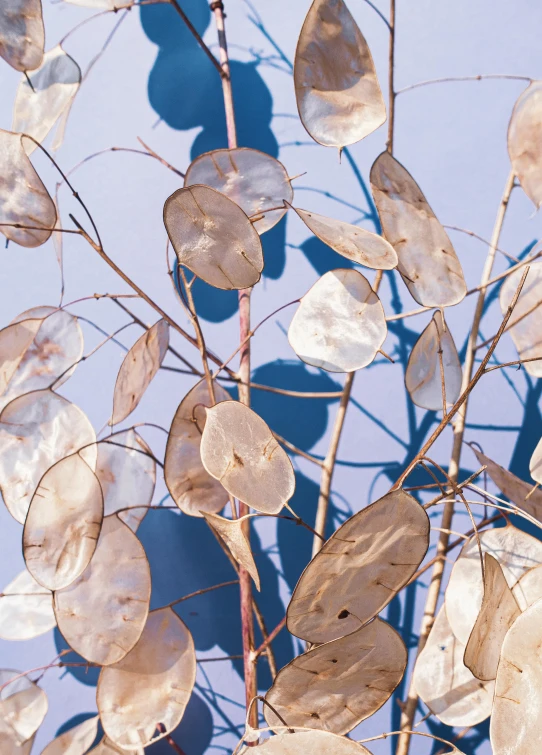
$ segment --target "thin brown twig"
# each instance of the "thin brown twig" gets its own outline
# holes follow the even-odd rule
[[[225,587],[239,584],[239,580],[232,580],[225,582],[195,591],[179,598],[165,605],[160,607],[161,609],[170,608],[184,601],[218,589],[224,588]],[[158,508],[164,508],[163,506]]]
[[[496,79],[516,80],[521,81],[532,82],[532,78],[525,76],[506,74],[480,74],[472,76],[447,77],[425,80],[408,86],[401,89],[396,92],[396,96],[418,88],[434,84],[457,82],[478,81]]]
[[[177,0],[168,0],[175,9],[182,19],[187,27],[211,62],[218,72],[222,79],[227,75],[220,63],[208,47],[180,5]]]
[[[202,364],[210,400],[212,407],[216,402],[213,378],[208,364],[207,353],[204,337],[196,310],[191,288],[189,287],[183,267],[179,263],[178,271],[182,281],[187,299],[189,313],[194,330],[196,334],[196,338],[201,357]]]

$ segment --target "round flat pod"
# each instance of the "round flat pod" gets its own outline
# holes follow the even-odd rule
[[[364,623],[380,612],[409,580],[423,560],[429,545],[429,519],[423,507],[411,496],[401,490],[391,492],[351,517],[334,533],[308,565],[298,581],[287,610],[287,627],[292,634],[313,643],[328,642],[355,630],[360,621]]]
[[[41,0],[17,0],[17,2],[4,2],[0,4],[0,56],[6,60],[13,68],[21,72],[30,71],[39,67],[43,61],[45,37]]]
[[[54,614],[52,592],[37,583],[28,570],[24,569],[21,573],[4,588],[0,596],[0,638],[7,640],[21,640],[32,639],[46,633],[56,626],[56,620]]]
[[[164,223],[170,240],[176,253],[179,264],[183,265],[208,284],[224,290],[251,288],[260,280],[264,264],[260,238],[249,218],[241,208],[224,194],[207,186],[195,185],[175,191],[166,201],[164,208]]]
[[[328,730],[336,734],[345,734],[374,713],[387,701],[403,677],[407,660],[407,652],[404,644],[398,633],[388,624],[376,617],[372,622],[341,638],[318,646],[297,657],[279,672],[266,696],[268,702],[292,728],[303,727]],[[271,727],[280,727],[284,724],[269,706],[264,706],[264,716]]]
[[[542,341],[540,337],[542,326],[542,262],[536,261],[529,264],[529,271],[511,317],[508,323],[507,328],[521,360],[533,359],[538,361],[525,362],[522,366],[529,375],[537,378],[542,376]],[[514,296],[525,270],[519,269],[512,273],[504,280],[500,290],[500,305],[504,316]]]
[[[126,656],[139,640],[146,624],[149,608],[151,589],[150,567],[143,546],[129,527],[114,514],[104,518],[101,532],[93,558],[83,573],[69,587],[54,592],[54,609],[59,630],[71,648],[88,661],[104,666],[116,663]]]
[[[302,298],[288,330],[288,341],[298,357],[308,364],[332,372],[350,372],[363,368],[372,362],[383,344],[387,334],[386,318],[381,302],[368,281],[361,273],[351,269],[337,269],[324,274]]]
[[[508,132],[508,151],[514,173],[520,183],[523,190],[539,210],[542,201],[542,147],[540,141],[540,133],[542,126],[542,81],[533,81],[516,101],[509,125]]]
[[[314,0],[303,23],[295,54],[294,65],[294,83],[297,106],[302,124],[313,139],[324,146],[332,146],[341,149],[362,139],[380,127],[386,121],[386,112],[372,57],[366,41],[343,0]]]
[[[263,218],[252,221],[255,228],[260,235],[275,226],[288,210],[283,201],[291,202],[293,198],[293,190],[285,167],[273,157],[258,150],[247,148],[213,150],[198,156],[188,167],[185,178],[185,187],[199,184],[208,186],[224,194],[239,206],[251,219],[263,213]],[[267,209],[280,207],[270,212]]]
[[[99,720],[97,716],[85,720],[57,737],[45,747],[40,755],[85,755],[97,736]]]
[[[2,745],[2,753],[9,752],[8,746],[14,748],[12,752],[19,752],[18,748],[32,738],[42,723],[48,710],[48,702],[46,693],[26,676],[15,670],[9,669],[0,669],[0,745]]]
[[[30,392],[16,398],[7,405],[0,414],[0,488],[5,504],[14,518],[21,523],[25,522],[30,502],[40,480],[47,470],[60,460],[84,447],[82,454],[89,465],[94,466],[96,458],[96,435],[86,415],[74,404],[49,390]]]
[[[240,751],[244,755],[251,753],[256,755],[371,755],[371,753],[362,745],[350,739],[323,730],[313,730],[311,731],[298,731],[281,733],[267,739],[259,745],[244,748]]]

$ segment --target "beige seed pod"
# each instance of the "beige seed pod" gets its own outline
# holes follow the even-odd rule
[[[446,405],[453,405],[460,395],[462,379],[462,369],[454,340],[446,324],[441,311],[437,310],[429,324],[420,335],[411,352],[405,374],[405,384],[411,398],[416,405],[429,410],[435,411],[443,409],[442,374],[444,378]],[[442,353],[439,357],[439,349]]]
[[[137,407],[149,385],[158,371],[166,354],[169,343],[169,324],[164,320],[160,320],[139,338],[126,355],[121,365],[115,386],[113,402],[113,413],[109,424],[114,425],[123,421]]]
[[[301,576],[292,596],[287,612],[287,627],[292,634],[314,643],[327,642],[351,632],[381,611],[409,580],[425,556],[429,543],[429,520],[425,511],[411,496],[401,490],[391,492],[351,517],[335,532],[309,564]]]
[[[6,60],[12,67],[19,71],[30,71],[39,67],[43,59],[45,39],[41,0],[11,0],[0,3],[0,56]]]
[[[273,157],[258,150],[247,148],[213,150],[198,156],[190,165],[187,170],[184,183],[185,187],[199,184],[207,186],[221,192],[238,205],[253,221],[254,228],[260,235],[276,225],[287,211],[284,201],[291,202],[293,198],[293,190],[285,167]],[[270,212],[267,209],[280,207]],[[262,213],[263,217],[256,219]]]
[[[522,93],[515,104],[508,129],[508,150],[513,170],[523,190],[538,209],[542,203],[542,150],[540,142],[540,132],[542,128],[542,81],[533,81]]]
[[[54,592],[54,608],[59,630],[71,648],[88,661],[104,666],[116,663],[126,656],[139,640],[146,624],[149,608],[151,589],[150,567],[143,547],[135,534],[115,514],[105,517],[96,549],[91,561],[83,573],[69,587]]]
[[[264,264],[261,244],[259,236],[245,212],[223,193],[207,186],[195,185],[175,191],[166,201],[164,208],[164,223],[170,240],[176,253],[179,264],[183,265],[208,284],[224,290],[250,288],[259,281]]]
[[[47,632],[56,626],[56,621],[53,609],[53,599],[52,592],[38,584],[25,568],[2,591],[0,598],[0,638],[7,640],[23,640],[32,639]]]
[[[118,663],[103,668],[98,681],[97,696],[98,709],[106,736],[116,745],[132,751],[146,746],[170,733],[180,723],[193,688],[196,674],[196,660],[193,639],[187,627],[170,607],[151,611],[141,638],[132,650]],[[163,724],[161,733],[155,733],[159,724]]]
[[[144,755],[144,750],[140,748],[128,750],[122,748],[116,745],[105,736],[96,747],[89,751],[87,755]]]
[[[21,134],[0,130],[0,224],[18,224],[31,227],[27,229],[14,227],[9,225],[0,225],[0,231],[10,240],[24,247],[38,247],[48,240],[57,221],[56,209],[53,201],[29,159],[25,151]],[[0,30],[3,23],[0,17]]]
[[[57,737],[45,747],[41,755],[85,755],[97,736],[99,717],[95,716],[70,729]]]
[[[299,38],[294,59],[294,82],[297,105],[302,124],[313,139],[324,146],[332,146],[341,149],[362,139],[380,127],[386,121],[386,112],[372,57],[366,41],[343,0],[314,0],[307,14]]]
[[[487,552],[484,556],[485,571],[484,586],[484,595],[480,611],[466,646],[464,657],[464,663],[477,679],[487,681],[492,680],[496,678],[501,646],[508,630],[520,613],[518,605],[497,560]]]
[[[529,267],[529,271],[507,327],[520,359],[536,359],[540,361],[525,362],[523,366],[527,373],[534,377],[542,377],[542,342],[539,335],[542,327],[542,262],[532,262]],[[525,270],[520,269],[506,277],[500,291],[500,304],[503,315],[507,311]]]
[[[4,401],[4,406],[10,399],[5,400],[5,395],[9,388],[10,383],[27,351],[31,345],[42,323],[41,319],[27,319],[21,322],[11,324],[4,328],[0,332],[0,395]]]
[[[164,472],[165,482],[174,501],[184,513],[192,516],[201,517],[203,513],[219,513],[228,501],[228,495],[222,484],[208,473],[202,463],[200,449],[202,434],[206,421],[205,407],[210,407],[211,403],[205,378],[192,388],[179,404],[172,422],[166,447]],[[230,394],[215,381],[214,387],[216,402],[231,400]]]
[[[23,75],[17,90],[14,107],[12,131],[31,135],[37,142],[42,142],[58,120],[69,107],[79,88],[81,81],[81,71],[77,63],[62,48],[60,44],[45,53],[40,67],[28,73],[28,79]],[[36,149],[36,145],[29,140],[24,143],[28,156]]]
[[[422,306],[433,307],[452,306],[462,301],[467,291],[462,268],[449,238],[433,212],[421,190],[411,175],[387,150],[376,159],[371,169],[370,180],[373,194],[385,237],[396,250],[398,258],[398,269],[413,298]]]
[[[0,489],[7,508],[17,521],[24,523],[32,497],[42,476],[58,461],[84,447],[82,454],[92,468],[96,460],[95,433],[88,419],[77,406],[49,390],[38,390],[17,397],[4,408],[0,415]]]
[[[243,531],[243,522],[247,517],[234,520],[229,520],[214,514],[204,513],[205,520],[215,531],[225,543],[237,563],[249,573],[253,580],[258,591],[260,591],[260,579],[249,542]]]
[[[2,755],[6,753],[19,753],[19,749],[32,738],[42,723],[47,712],[48,702],[46,693],[26,676],[15,670],[9,669],[0,669],[0,741]]]
[[[381,236],[358,226],[301,209],[297,208],[292,208],[315,236],[342,256],[356,263],[372,269],[387,270],[395,268],[398,263],[397,254],[391,245]]]
[[[387,335],[385,313],[379,298],[366,278],[354,269],[337,269],[324,274],[302,298],[288,330],[288,339],[297,356],[308,364],[333,372],[351,372],[365,367],[374,360]]]
[[[255,746],[248,747],[241,750],[241,755],[248,755],[252,753],[256,755],[361,755],[372,755],[369,751],[362,745],[350,739],[332,733],[328,731],[313,730],[311,731],[300,731],[280,733]]]
[[[526,610],[530,606],[532,605],[542,597],[542,566],[536,566],[524,573],[513,588],[513,593],[522,611]]]
[[[487,718],[491,713],[494,685],[493,681],[483,682],[475,678],[463,662],[465,647],[454,635],[447,618],[445,607],[443,605],[438,613],[424,648],[417,659],[413,679],[416,692],[435,716],[442,722],[450,726],[467,727],[474,726]]]
[[[58,590],[69,586],[84,572],[95,552],[103,521],[103,497],[100,484],[94,472],[78,452],[55,463],[42,477],[32,498],[23,530],[23,553],[27,568],[38,583],[51,590]]]
[[[290,459],[280,446],[266,423],[253,411],[237,401],[224,401],[206,410],[206,421],[201,440],[201,460],[207,472],[221,483],[227,492],[261,513],[277,514],[292,496],[295,489],[295,477]]]
[[[372,622],[344,637],[316,647],[297,657],[280,671],[265,698],[291,727],[304,727],[322,729],[338,734],[345,734],[374,713],[387,701],[403,677],[407,660],[407,651],[401,638],[391,626],[377,617]],[[270,727],[280,727],[284,724],[269,707],[265,705],[264,714]]]
[[[493,755],[538,755],[542,747],[542,669],[541,658],[542,636],[542,601],[539,600],[518,617],[504,639],[497,675],[493,708],[490,725],[490,736]]]

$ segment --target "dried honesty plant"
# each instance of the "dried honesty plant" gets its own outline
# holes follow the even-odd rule
[[[519,185],[537,208],[542,204],[542,82],[518,77],[529,84],[511,110],[507,141],[510,166],[481,280],[468,290],[459,254],[415,179],[394,155],[396,8],[391,0],[389,19],[378,13],[390,32],[387,106],[367,41],[344,0],[308,0],[291,70],[300,122],[314,142],[353,159],[347,148],[387,124],[386,150],[374,155],[369,177],[374,230],[298,207],[289,170],[271,154],[238,144],[223,1],[210,3],[218,34],[218,55],[205,42],[178,0],[145,0],[120,4],[107,0],[64,0],[97,11],[96,17],[158,3],[176,12],[221,79],[227,146],[198,154],[182,173],[144,144],[144,154],[175,174],[176,189],[162,192],[167,269],[189,332],[108,256],[89,197],[74,187],[71,171],[42,144],[56,126],[51,152],[61,147],[71,107],[88,75],[60,43],[46,50],[41,0],[4,0],[0,7],[0,56],[21,75],[13,106],[12,131],[0,130],[0,228],[10,246],[37,247],[53,238],[62,269],[62,238],[70,233],[118,275],[121,294],[94,293],[58,307],[37,303],[0,329],[0,490],[7,510],[19,525],[25,569],[15,572],[0,594],[0,639],[29,641],[55,629],[67,647],[48,665],[27,671],[0,668],[0,748],[2,755],[30,755],[49,703],[41,681],[50,668],[97,668],[96,714],[63,730],[42,749],[42,755],[140,755],[158,740],[184,755],[179,724],[188,719],[200,663],[242,661],[245,699],[227,708],[213,696],[214,712],[242,737],[222,750],[258,755],[371,755],[370,742],[389,737],[397,755],[409,755],[414,735],[447,755],[463,755],[455,743],[488,717],[493,755],[541,755],[542,739],[542,438],[531,448],[530,480],[522,479],[485,454],[467,425],[469,398],[490,371],[523,366],[530,379],[542,378],[542,251],[522,256],[499,275],[492,273],[512,189]],[[331,482],[356,372],[378,362],[403,374],[411,417],[415,406],[427,412],[390,487],[364,505],[364,494],[342,520],[331,516]],[[287,215],[327,247],[335,262],[313,282],[295,280],[296,298],[254,324],[250,303],[269,261],[264,236]],[[253,382],[250,347],[261,326],[276,313],[295,303],[286,336],[297,366],[331,383],[328,373],[345,375],[339,391],[311,392]],[[280,418],[251,408],[251,389],[306,400],[308,419],[312,400],[340,399],[324,460],[277,433]],[[186,531],[194,562],[182,562],[197,589],[164,604],[156,587],[153,563],[144,534],[152,511],[168,509]],[[283,574],[273,560],[263,560],[254,524],[264,519],[312,538],[312,551],[277,625],[270,627],[262,599]],[[230,585],[239,590],[240,634],[225,658],[200,655],[214,643],[199,637],[189,619],[199,612],[177,613],[180,603]],[[144,330],[125,347],[114,388],[106,392],[101,376],[92,372],[85,394],[96,395],[108,419],[98,432],[82,409],[58,391],[84,361],[134,323]],[[238,302],[240,334],[237,348],[226,360],[207,345],[196,293],[203,284],[232,293]],[[187,374],[194,380],[169,417],[169,429],[151,421],[134,422],[134,410],[150,411],[149,388],[165,370]],[[111,334],[77,312],[85,299],[113,301],[130,321]],[[318,504],[303,519],[298,513],[299,457],[320,468]],[[400,729],[360,740],[355,729],[392,699],[400,704]],[[429,577],[420,629],[396,626],[396,609],[411,585],[422,588]],[[454,315],[445,311],[473,295],[477,301],[465,348],[456,346]],[[224,578],[211,585],[199,582],[206,559],[202,532],[222,549]],[[490,296],[498,297],[502,313],[496,334],[484,341],[480,325]],[[382,280],[422,308],[394,312]],[[473,527],[451,542],[456,506],[462,507]],[[454,435],[449,465],[434,462],[432,448]],[[83,323],[104,332],[105,340],[85,353]],[[494,354],[501,339],[509,339],[519,358],[500,364]],[[396,321],[427,313],[417,339]],[[291,655],[278,670],[274,650],[288,631]],[[400,341],[400,365],[382,349],[390,333]],[[148,427],[166,432],[165,449],[143,438]],[[59,213],[61,187],[70,189],[75,211]],[[149,325],[123,302],[131,297],[147,308]],[[461,455],[468,444],[473,451],[474,473],[466,473]],[[167,554],[172,533],[164,526],[155,545]],[[58,172],[56,190],[46,173],[32,161]],[[190,348],[200,355],[196,366],[184,355]],[[386,386],[369,399],[386,402]],[[224,624],[220,610],[206,623]],[[166,568],[178,580],[178,563]],[[155,503],[161,485],[168,494]],[[415,730],[428,719],[430,731]],[[176,255],[169,269],[169,245]]]

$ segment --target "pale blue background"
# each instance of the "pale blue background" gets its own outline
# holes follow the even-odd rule
[[[199,151],[226,145],[219,78],[171,9],[161,7],[130,11],[78,95],[58,159],[66,170],[92,153],[113,146],[139,147],[137,135],[183,171]],[[370,165],[385,145],[385,127],[355,146],[339,165],[336,152],[312,144],[297,118],[290,68],[297,36],[309,3],[305,0],[255,0],[253,8],[241,0],[227,0],[227,18],[240,145],[257,147],[280,157],[291,176],[307,171],[295,184],[297,205],[375,229],[367,182]],[[488,239],[509,169],[505,133],[513,104],[524,85],[511,80],[434,85],[401,95],[397,100],[395,153],[417,179],[442,222],[470,229]],[[542,78],[539,35],[542,12],[535,0],[421,1],[398,0],[396,88],[429,78],[506,72]],[[434,423],[434,417],[414,409],[403,391],[403,367],[414,340],[429,319],[423,315],[391,328],[385,347],[398,364],[377,363],[357,376],[333,485],[335,523],[383,494]],[[74,184],[92,210],[108,253],[186,328],[190,327],[174,295],[166,271],[162,202],[180,184],[175,175],[151,159],[117,152],[96,158],[74,173]],[[530,453],[541,435],[540,388],[522,373],[496,371],[484,379],[471,402],[467,435],[504,464],[526,477]],[[139,529],[153,568],[155,607],[191,591],[231,578],[230,571],[200,522],[167,512],[154,512]],[[266,271],[253,297],[253,322],[304,293],[322,272],[346,263],[314,239],[294,216],[265,237]],[[243,718],[241,680],[229,662],[200,666],[197,691],[176,737],[188,755],[223,752],[232,747]],[[270,629],[281,619],[288,594],[310,552],[310,535],[286,522],[257,522],[255,546],[264,588],[262,604]],[[59,273],[51,242],[35,251],[11,246],[2,252],[1,324],[33,305],[58,303]],[[293,310],[285,310],[268,322],[253,340],[254,381],[298,389],[333,390],[343,379],[303,367],[289,348],[285,334]],[[309,402],[253,392],[254,406],[278,432],[314,455],[325,455],[336,401]],[[181,614],[195,633],[199,658],[240,652],[237,590],[229,588],[184,605]],[[84,408],[98,431],[109,417],[113,384],[124,352],[110,343],[77,370],[60,392]],[[95,711],[95,677],[53,669],[42,680],[51,705],[34,750],[39,751],[69,719]],[[65,237],[66,302],[97,292],[125,292],[125,288],[80,238]],[[197,293],[209,346],[223,356],[232,352],[238,339],[234,295],[207,293],[203,288]],[[153,421],[169,427],[173,411],[193,381],[174,372],[161,371],[133,416],[133,421]],[[538,240],[542,227],[530,203],[518,189],[514,191],[500,246],[518,256]],[[26,670],[49,662],[61,648],[53,633],[26,643],[0,642],[0,666]],[[384,23],[363,0],[350,0],[350,7],[370,45],[384,90],[387,86],[387,31]],[[107,15],[84,26],[67,41],[66,48],[84,68],[100,48],[120,16]],[[0,588],[22,568],[21,527],[1,508]],[[48,48],[92,11],[44,0]],[[319,469],[297,457],[298,487],[293,506],[306,518],[314,516]],[[477,284],[485,256],[483,243],[450,231],[470,287]],[[71,308],[110,331],[127,321],[114,304],[104,299]],[[396,274],[386,278],[380,291],[388,312],[417,307]],[[0,63],[0,127],[9,128],[18,75]],[[422,588],[390,607],[390,620],[408,632],[423,603]],[[399,707],[393,701],[355,732],[366,737],[398,727]],[[216,39],[205,0],[183,0],[183,6],[210,46]],[[446,316],[459,347],[464,343],[475,302],[472,296]],[[489,753],[484,724],[463,740],[465,753]],[[494,332],[500,316],[494,293],[481,331],[486,338]],[[279,665],[286,663],[295,647],[284,631],[275,645]],[[433,456],[446,465],[450,451],[450,432],[440,438]],[[143,433],[157,454],[163,453],[165,435],[149,428]],[[71,210],[83,222],[82,212],[65,191],[59,200],[63,219]],[[35,162],[52,191],[57,177],[38,154]],[[507,336],[496,351],[500,362],[516,356]],[[173,334],[172,341],[196,365],[198,353]],[[417,755],[436,751],[428,740],[417,738],[411,751]],[[88,350],[102,338],[91,326],[83,324]],[[133,326],[118,338],[129,347],[141,331]],[[392,752],[390,741],[369,745],[376,755]],[[465,475],[477,465],[467,448],[462,459]],[[150,309],[132,304],[146,322],[157,319]],[[163,742],[149,750],[157,755],[169,751]],[[156,502],[166,493],[162,482],[157,488]],[[453,525],[469,527],[462,513]],[[497,271],[507,263],[499,257]]]

